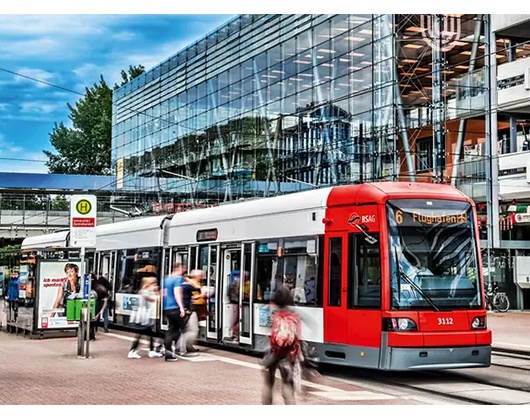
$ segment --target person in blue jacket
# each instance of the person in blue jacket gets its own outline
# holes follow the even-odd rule
[[[19,272],[14,270],[13,270],[10,275],[8,283],[7,292],[7,299],[9,310],[10,318],[12,321],[16,321],[18,317],[18,302],[20,281],[19,280]]]

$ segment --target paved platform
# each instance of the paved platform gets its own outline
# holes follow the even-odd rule
[[[76,338],[29,339],[0,331],[0,404],[19,405],[136,405],[261,405],[262,376],[258,358],[244,354],[202,346],[198,357],[182,359],[176,362],[166,362],[161,358],[148,358],[144,343],[140,348],[141,359],[127,359],[132,337],[110,331],[110,333],[97,332],[97,341],[90,343],[90,359],[79,359],[76,354]],[[361,383],[339,381],[322,377],[316,383],[304,381],[304,392],[298,396],[298,404],[309,405],[421,405],[425,402],[370,389]],[[278,379],[274,404],[283,405]]]
[[[0,332],[0,404],[15,405],[178,405],[260,405],[262,380],[258,358],[251,356],[203,346],[199,357],[168,363],[159,358],[148,358],[145,349],[141,351],[142,359],[135,360],[126,358],[132,338],[124,333],[111,331],[108,335],[99,331],[97,340],[90,345],[91,359],[81,359],[76,356],[76,337],[33,339],[24,336]],[[392,395],[366,387],[362,382],[345,383],[322,377],[317,383],[304,382],[304,392],[298,396],[298,404],[309,405],[422,405],[430,403],[407,395]],[[530,353],[530,312],[511,311],[505,314],[489,313],[488,324],[493,332],[493,348]],[[279,387],[276,391],[275,404],[282,404]]]
[[[492,330],[493,336],[493,346],[494,350],[503,350],[530,354],[530,311],[521,311],[515,310],[504,313],[495,313],[497,312],[488,313],[488,327]]]

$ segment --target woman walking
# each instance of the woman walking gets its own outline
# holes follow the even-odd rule
[[[128,354],[128,358],[135,359],[141,358],[137,350],[140,339],[142,335],[148,336],[150,344],[148,357],[161,357],[163,354],[155,350],[155,346],[153,334],[156,325],[157,311],[160,299],[160,293],[156,277],[143,277],[139,292],[139,301],[136,310],[131,313],[130,323],[138,329],[138,332]]]

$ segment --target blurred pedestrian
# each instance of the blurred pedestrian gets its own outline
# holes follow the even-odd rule
[[[183,299],[183,303],[186,309],[185,323],[183,329],[179,342],[179,354],[184,357],[194,356],[197,350],[193,345],[197,339],[199,330],[199,309],[202,313],[202,306],[206,307],[206,301],[205,299],[206,293],[201,291],[203,274],[203,270],[193,269],[188,276],[184,276],[184,281],[182,285]]]
[[[15,270],[12,270],[8,281],[7,290],[6,300],[8,303],[9,317],[8,321],[16,322],[18,317],[18,303],[20,283],[19,276],[19,272]]]
[[[143,334],[149,338],[149,349],[148,356],[151,358],[164,356],[161,352],[156,351],[155,344],[154,333],[156,326],[158,304],[160,300],[160,293],[156,277],[144,277],[141,282],[141,286],[138,294],[139,300],[136,310],[131,315],[131,319],[132,323],[138,330],[127,357],[133,359],[138,359],[142,357],[138,354],[138,347],[140,339]]]
[[[108,291],[106,287],[102,284],[98,284],[94,279],[91,283],[91,288],[90,297],[95,300],[95,315],[93,319],[90,324],[90,335],[89,339],[93,342],[96,338],[95,334],[97,330],[97,323],[101,318],[108,304]]]
[[[282,396],[286,405],[295,404],[295,376],[300,367],[300,361],[302,356],[300,343],[301,333],[301,324],[299,316],[289,307],[294,304],[292,295],[290,289],[281,284],[274,293],[271,301],[273,305],[272,322],[269,353],[264,358],[262,362],[264,379],[262,394],[262,403],[270,405],[273,400],[273,390],[276,370],[279,369],[282,381]]]
[[[185,322],[186,311],[183,303],[182,284],[185,281],[183,276],[186,271],[186,265],[182,263],[178,262],[173,265],[173,270],[169,275],[164,278],[163,303],[163,310],[168,322],[168,329],[166,332],[164,340],[165,354],[165,361],[169,362],[178,361],[177,357],[173,352],[173,343],[177,343],[180,337],[183,326]]]
[[[101,275],[97,279],[97,283],[105,287],[107,291],[107,302],[102,313],[102,317],[104,332],[107,333],[109,332],[108,328],[109,324],[109,312],[111,308],[112,302],[112,286],[110,282],[107,278]]]

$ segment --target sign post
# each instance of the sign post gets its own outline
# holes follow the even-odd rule
[[[81,285],[80,290],[84,291],[84,299],[88,299],[87,305],[89,309],[85,331],[80,327],[77,334],[82,334],[81,340],[86,339],[86,351],[84,357],[89,358],[90,309],[90,279],[85,274],[85,247],[95,247],[96,243],[97,207],[97,199],[95,195],[72,195],[70,203],[70,247],[80,247],[80,257],[81,261],[80,276]],[[83,317],[81,317],[80,326],[84,323]],[[84,284],[88,281],[88,287]],[[85,292],[88,288],[88,293]]]

